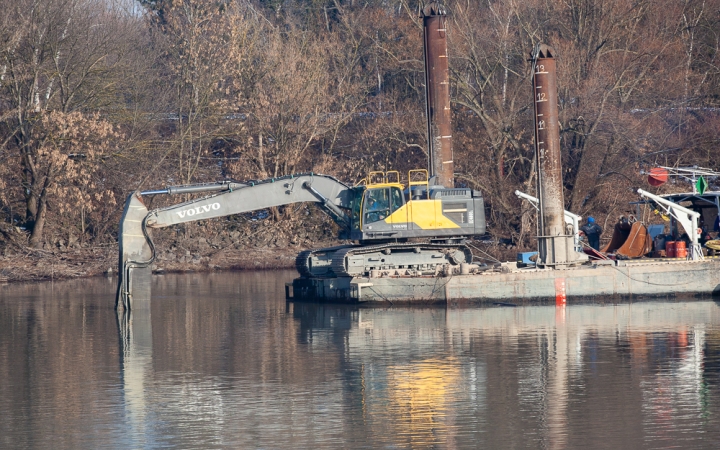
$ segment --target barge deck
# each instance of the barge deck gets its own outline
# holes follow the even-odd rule
[[[563,303],[578,299],[601,296],[628,299],[644,297],[667,297],[693,295],[720,295],[720,259],[708,259],[695,261],[683,260],[645,260],[593,261],[579,266],[556,269],[528,267],[521,268],[514,262],[504,263],[495,270],[466,275],[403,277],[393,276],[384,276],[373,278],[298,278],[286,285],[286,298],[292,301],[322,301],[356,303],[477,303],[519,301],[553,301]]]

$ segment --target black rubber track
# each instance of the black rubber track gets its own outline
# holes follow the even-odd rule
[[[471,263],[473,258],[470,248],[462,244],[419,243],[416,242],[412,243],[393,243],[340,249],[332,256],[332,270],[337,277],[343,276],[352,277],[362,275],[364,273],[349,273],[345,264],[345,257],[349,254],[364,254],[387,249],[394,250],[402,250],[419,248],[421,252],[427,250],[438,250],[457,249],[463,251],[466,262]]]
[[[312,273],[309,263],[310,257],[315,253],[323,253],[336,251],[349,248],[357,248],[357,246],[351,245],[342,245],[333,247],[314,249],[306,250],[299,253],[296,258],[295,263],[296,270],[297,270],[301,277],[307,278],[318,277]],[[334,274],[328,274],[328,277],[332,277]]]

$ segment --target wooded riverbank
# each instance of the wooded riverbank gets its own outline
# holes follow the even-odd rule
[[[329,174],[352,186],[374,171],[398,170],[404,183],[409,170],[427,167],[427,136],[422,35],[419,11],[428,2],[403,0],[333,1],[276,1],[210,2],[203,0],[120,1],[0,0],[4,12],[0,35],[0,254],[10,258],[7,269],[14,278],[16,254],[29,259],[28,270],[52,274],[56,263],[63,265],[76,240],[85,249],[66,270],[82,272],[102,258],[112,261],[120,217],[126,197],[134,191],[231,179],[246,182],[306,172]],[[608,235],[619,215],[632,212],[627,203],[637,200],[636,188],[647,184],[641,171],[660,165],[720,168],[720,14],[720,0],[614,2],[471,1],[447,0],[447,29],[455,184],[483,192],[489,234],[527,246],[537,233],[534,208],[514,196],[515,189],[534,195],[536,182],[530,52],[541,41],[557,49],[558,95],[565,208],[578,215],[595,217]],[[215,233],[237,233],[242,248],[256,248],[256,241],[280,241],[276,247],[307,247],[332,239],[329,221],[313,207],[293,205],[214,220],[212,225],[175,229],[179,249],[200,236],[214,240]],[[188,201],[189,196],[148,196],[149,209]],[[679,187],[668,182],[652,193],[668,192]],[[184,249],[176,251],[175,264],[185,257]],[[717,180],[709,179],[710,189],[720,189]]]

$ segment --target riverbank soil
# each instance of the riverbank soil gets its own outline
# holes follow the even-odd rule
[[[116,273],[118,269],[118,245],[109,245],[98,247],[61,248],[50,250],[39,250],[22,247],[7,252],[0,259],[0,282],[12,282],[37,281],[85,277]],[[192,243],[176,242],[168,248],[158,247],[156,260],[152,267],[154,272],[178,272],[224,270],[248,270],[293,268],[296,256],[304,247],[287,246],[283,248],[266,246],[237,248],[233,246],[221,247],[214,243],[205,241]]]
[[[158,233],[154,238],[156,249],[156,259],[152,267],[154,272],[186,272],[197,271],[294,269],[296,255],[305,249],[326,247],[338,245],[331,232],[320,232],[286,233],[280,226],[271,231],[251,236],[234,231],[226,233],[203,233],[201,228],[175,233]],[[55,239],[40,249],[28,248],[23,233],[18,232],[14,235],[4,234],[0,249],[0,282],[16,282],[39,281],[85,277],[116,273],[118,269],[118,243],[96,244],[87,244],[76,238]],[[491,241],[473,242],[473,251],[477,262],[488,262],[513,260],[518,249],[511,245]]]

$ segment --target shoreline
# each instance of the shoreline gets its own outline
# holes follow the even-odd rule
[[[12,283],[37,282],[117,275],[118,267],[118,244],[109,244],[104,246],[86,247],[77,246],[70,248],[48,250],[34,249],[15,245],[14,254],[6,251],[4,256],[0,256],[0,283]],[[240,247],[233,245],[221,248],[207,246],[203,248],[184,247],[176,242],[171,243],[168,250],[159,250],[152,266],[153,273],[173,273],[245,270],[274,270],[295,269],[295,261],[297,254],[309,248],[319,248],[337,245],[337,241],[314,243],[311,247],[301,246],[260,246]],[[516,248],[508,248],[496,244],[484,247],[483,254],[501,261],[514,260],[516,252],[523,251]]]
[[[117,274],[118,254],[117,246],[104,248],[83,248],[60,251],[50,251],[27,249],[25,253],[4,256],[0,257],[0,283],[39,282],[82,278]],[[271,270],[294,269],[296,255],[303,249],[287,248],[258,248],[238,249],[231,248],[206,254],[196,254],[189,258],[185,255],[180,256],[167,252],[160,253],[152,267],[154,273],[173,273],[242,270]]]

